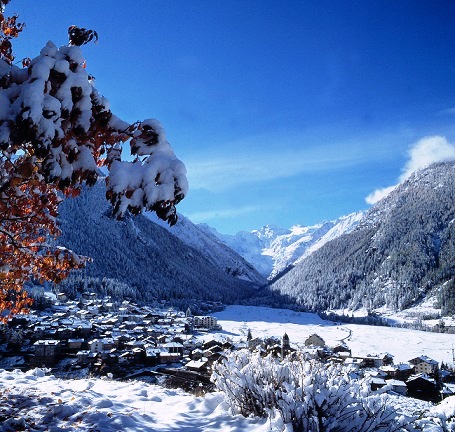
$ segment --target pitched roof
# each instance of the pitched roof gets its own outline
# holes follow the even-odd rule
[[[435,360],[425,355],[420,355],[422,356],[417,357],[408,361],[411,363],[415,363],[419,362],[419,360],[426,363],[434,365],[438,365],[438,362]]]

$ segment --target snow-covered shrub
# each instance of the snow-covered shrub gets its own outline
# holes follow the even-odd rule
[[[333,431],[365,432],[370,431],[400,431],[411,420],[399,415],[387,401],[387,395],[371,393],[369,383],[365,380],[361,381],[350,379],[349,369],[343,366],[334,364],[324,364],[314,360],[308,360],[301,356],[280,360],[272,356],[262,357],[256,353],[251,353],[247,350],[240,350],[231,353],[228,357],[214,366],[212,377],[217,389],[224,393],[226,401],[233,412],[248,416],[273,417],[278,412],[285,424],[292,425],[294,431],[328,432]]]

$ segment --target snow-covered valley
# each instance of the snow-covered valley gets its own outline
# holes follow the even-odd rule
[[[243,306],[229,306],[223,311],[215,314],[218,320],[227,336],[236,339],[244,337],[245,329],[250,329],[253,337],[262,337],[273,336],[281,338],[286,332],[290,339],[291,345],[303,346],[305,339],[311,334],[315,333],[322,337],[328,346],[335,346],[343,341],[351,350],[353,356],[374,355],[384,353],[393,354],[395,363],[406,362],[414,357],[424,354],[440,362],[452,364],[452,349],[455,345],[455,334],[425,332],[403,328],[337,323],[322,320],[317,314],[289,311],[291,310]]]
[[[285,430],[281,419],[246,418],[238,414],[232,415],[221,393],[209,393],[202,397],[196,397],[181,390],[164,388],[158,385],[135,381],[122,382],[110,379],[88,378],[77,380],[65,380],[54,377],[41,368],[25,372],[0,370],[0,427],[2,431],[30,430],[35,431],[138,431],[243,431],[260,432]],[[207,339],[214,337],[238,342],[245,340],[248,328],[254,337],[282,337],[285,332],[289,335],[291,345],[300,346],[309,334],[318,333],[330,347],[344,341],[355,355],[375,354],[388,352],[394,356],[395,362],[405,362],[414,357],[424,354],[441,362],[452,363],[452,347],[455,340],[455,335],[430,333],[407,329],[335,323],[323,320],[314,314],[259,307],[229,306],[223,311],[215,314],[223,330],[216,333],[209,333],[199,337]],[[430,408],[432,404],[401,396],[395,403],[403,407],[405,411],[425,410],[432,409],[436,417],[445,409],[445,415],[453,415],[455,402],[450,397],[439,407]],[[442,431],[439,426],[422,430]]]

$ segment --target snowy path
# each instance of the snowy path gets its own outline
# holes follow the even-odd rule
[[[342,328],[348,332],[348,335],[341,339],[340,338],[340,343],[345,344],[351,339],[352,335],[352,329],[343,327]]]

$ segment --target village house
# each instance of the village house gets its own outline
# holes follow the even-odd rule
[[[58,293],[57,296],[57,300],[62,303],[65,303],[68,299],[67,295],[64,293]]]
[[[96,300],[96,293],[90,292],[83,292],[81,295],[82,302],[83,301],[92,301]]]
[[[202,344],[201,348],[205,357],[211,357],[215,354],[223,351],[222,342],[213,339],[207,341]]]
[[[387,378],[391,378],[396,379],[402,381],[406,381],[414,372],[414,368],[410,364],[406,363],[400,363],[398,364],[385,365],[378,368],[387,374]]]
[[[145,361],[147,366],[153,366],[159,364],[160,356],[161,349],[159,348],[149,346],[145,348],[146,361],[145,359]]]
[[[453,396],[455,395],[455,384],[451,384],[445,383],[447,384],[444,384],[442,389],[441,390],[441,395],[442,399],[445,399],[446,397]]]
[[[384,387],[385,385],[386,387],[386,381],[384,378],[375,376],[370,378],[370,387],[372,391],[375,391]]]
[[[115,348],[109,351],[105,351],[102,355],[102,358],[106,365],[113,365],[118,364],[118,359],[119,355],[116,349]]]
[[[370,354],[364,357],[356,357],[360,362],[360,368],[374,368],[382,370],[383,367],[389,365],[393,364],[393,356],[389,354],[374,355],[374,356]]]
[[[77,363],[80,364],[84,364],[93,362],[97,354],[92,352],[88,350],[81,350],[77,352]]]
[[[34,354],[33,358],[32,363],[36,365],[43,365],[50,366],[54,365],[60,354],[61,350],[61,342],[58,340],[38,340],[33,344],[34,350]]]
[[[335,346],[331,349],[333,353],[338,355],[340,357],[346,358],[350,356],[351,356],[351,351],[347,345],[343,343],[342,343]]]
[[[77,351],[81,349],[85,341],[83,338],[77,338],[75,339],[68,339],[67,346],[67,350],[70,351]]]
[[[45,335],[46,331],[46,326],[42,325],[35,325],[34,330],[34,336],[38,339],[43,339]]]
[[[305,353],[305,357],[311,359],[317,359],[321,357],[322,357],[321,352],[322,351],[320,347],[308,346],[309,347],[305,347],[303,351]]]
[[[217,320],[215,317],[211,316],[194,316],[193,319],[194,327],[197,328],[213,329],[218,328]]]
[[[176,353],[171,353],[167,350],[163,349],[160,352],[160,363],[165,364],[175,363],[179,362],[182,358],[180,354]]]
[[[91,352],[98,353],[102,352],[104,348],[104,344],[102,340],[98,339],[93,339],[93,340],[89,342],[89,347]]]
[[[169,342],[163,345],[163,346],[169,353],[174,354],[178,354],[179,356],[183,356],[183,344],[176,342]]]
[[[201,372],[206,371],[208,367],[208,363],[207,359],[201,359],[199,360],[192,360],[188,362],[185,366],[188,370],[196,372]]]
[[[134,362],[137,363],[144,363],[146,359],[146,352],[144,347],[143,346],[141,347],[137,346],[132,349],[132,350],[134,357]]]
[[[439,366],[437,361],[430,358],[424,355],[421,356],[410,360],[409,359],[409,363],[414,366],[414,370],[416,374],[421,374],[421,373],[430,375],[434,375],[438,370]]]
[[[127,351],[123,353],[118,357],[118,361],[119,365],[128,366],[128,365],[132,365],[134,362],[135,356],[133,352],[131,351]]]
[[[349,357],[345,359],[344,363],[346,366],[350,366],[351,368],[356,369],[358,370],[360,367],[362,362],[362,358],[354,357]]]
[[[191,351],[190,356],[191,359],[194,360],[200,360],[203,356],[203,351],[199,348],[195,348],[195,349]]]
[[[435,401],[441,398],[438,391],[436,382],[434,379],[423,373],[411,376],[406,382],[408,390],[408,395],[415,398],[428,401]]]
[[[390,386],[392,391],[398,394],[405,396],[407,395],[407,385],[404,381],[393,379],[389,379],[385,381],[387,385]]]
[[[81,309],[76,312],[76,316],[83,320],[89,320],[95,316],[90,312],[84,309]]]

